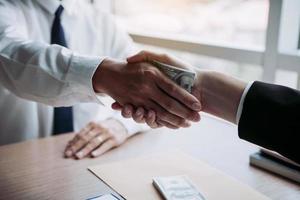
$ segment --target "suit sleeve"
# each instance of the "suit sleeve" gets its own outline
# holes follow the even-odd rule
[[[299,143],[300,139],[300,92],[296,90],[287,87],[270,84],[259,82],[254,82],[247,94],[244,101],[243,109],[238,128],[240,138],[277,152],[290,159],[300,163],[300,147]]]

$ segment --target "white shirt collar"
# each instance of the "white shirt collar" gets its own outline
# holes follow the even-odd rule
[[[47,11],[51,14],[54,15],[56,11],[60,4],[61,5],[62,5],[67,13],[71,15],[76,11],[76,6],[77,0],[65,0],[61,1],[57,0],[36,0],[38,4],[39,4]]]

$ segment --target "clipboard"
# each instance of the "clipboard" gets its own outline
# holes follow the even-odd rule
[[[219,200],[223,199],[234,200],[267,200],[268,198],[246,185],[224,174],[205,163],[179,151],[175,151],[165,153],[143,156],[143,157],[94,166],[87,168],[95,175],[106,183],[126,199],[131,200],[162,200],[162,198],[152,185],[152,178],[159,176],[172,176],[185,174],[194,184],[197,188],[207,200]]]

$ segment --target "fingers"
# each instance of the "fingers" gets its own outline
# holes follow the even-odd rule
[[[132,105],[128,104],[126,104],[123,108],[121,112],[122,116],[125,118],[132,118],[133,111],[134,109]]]
[[[121,109],[122,116],[126,118],[132,118],[138,123],[145,123],[145,117],[144,119],[145,112],[144,108],[140,107],[135,111],[134,110],[133,106],[129,104],[125,104]],[[116,104],[118,104],[117,102],[113,104],[115,108],[116,107],[119,106]]]
[[[151,110],[150,109],[147,113],[146,111],[143,107],[139,107],[136,111],[134,111],[133,106],[129,104],[126,104],[122,109],[122,115],[127,118],[128,118],[132,117],[135,122],[140,123],[147,123],[148,126],[153,129],[162,127],[163,125],[158,123],[156,120],[157,118],[155,111]],[[166,115],[164,119],[167,120],[167,121],[162,120],[160,120],[165,122],[164,124],[168,124],[168,126],[173,128],[178,127],[190,127],[191,124],[187,121],[179,118],[178,121],[176,119],[175,121],[171,123],[167,122],[168,120],[172,120],[173,118],[165,114],[162,115]],[[177,105],[176,102],[175,103],[176,105],[173,107],[182,107],[182,105]],[[189,118],[189,116],[185,116],[182,118]],[[114,104],[118,104],[117,102]],[[166,111],[161,111],[164,112]],[[181,111],[184,112],[186,111]],[[128,113],[130,114],[125,114]]]
[[[177,123],[176,120],[173,126],[173,124],[160,119],[160,120],[158,121],[162,123],[158,123],[156,114],[153,110],[149,110],[147,114],[146,113],[145,109],[141,107],[139,107],[136,112],[133,113],[133,119],[138,123],[147,123],[148,126],[154,129],[157,128],[159,128],[163,126],[166,126],[173,129],[176,129],[180,127],[190,127],[191,124],[187,121],[183,120],[184,121],[180,124],[175,124]],[[167,118],[169,117],[167,116],[166,116]],[[139,111],[140,109],[140,113]]]
[[[109,150],[117,146],[115,141],[112,139],[108,139],[108,140],[104,142],[104,143],[91,153],[92,158],[93,157],[97,157],[103,154]]]
[[[95,131],[91,131],[95,128],[95,123],[90,123],[84,128],[70,141],[65,150],[65,155],[66,157],[70,157],[87,143],[91,138],[96,137],[94,136],[98,133],[94,130]]]
[[[116,102],[112,104],[112,108],[116,110],[121,110],[122,116],[126,118],[130,118],[132,117],[135,122],[140,123],[145,123],[146,121],[145,116],[146,118],[146,111],[143,109],[145,108],[139,107],[135,112],[133,106],[129,104],[125,104],[123,107],[117,102]]]
[[[171,124],[165,121],[158,119],[157,122],[158,123],[162,126],[164,126],[171,129],[177,129],[180,127]]]
[[[199,113],[190,109],[183,104],[182,104],[166,94],[166,93],[162,91],[158,91],[157,94],[152,97],[155,102],[161,106],[167,111],[181,118],[186,119],[193,121],[198,121],[199,117]]]
[[[125,118],[130,118],[130,115],[136,123],[148,123],[146,124],[153,129],[162,127],[163,125],[156,122],[157,117],[156,114],[154,110],[149,110],[147,113],[146,111],[143,107],[139,107],[136,111],[134,111],[133,106],[129,104],[126,104],[122,109],[123,116],[127,117]],[[163,120],[160,121],[162,121],[170,127],[174,128],[177,127],[188,127],[191,125],[188,121],[178,118],[178,122],[176,119],[174,122],[170,123]],[[165,115],[166,115],[164,119],[168,121],[168,119],[170,120],[174,120],[174,119],[166,114],[162,114]],[[129,115],[124,113],[127,113],[128,111]],[[163,111],[161,112],[166,112],[164,111]],[[177,104],[176,107],[178,106]],[[173,127],[172,125],[173,123]]]
[[[173,82],[167,78],[162,76],[157,79],[157,85],[166,93],[170,96],[177,100],[192,110],[199,112],[201,111],[201,105],[198,99],[186,91],[182,88],[178,86]],[[197,121],[200,119],[196,119],[192,121]]]
[[[155,112],[153,110],[149,110],[146,117],[146,121],[148,124],[148,125],[153,123],[153,121],[154,123],[156,119],[156,115]]]
[[[143,107],[138,107],[136,111],[134,112],[133,113],[132,117],[135,122],[140,123],[147,123],[148,126],[152,128],[157,128],[162,127],[157,123],[156,122],[156,115],[154,111],[153,110],[149,110],[147,114],[145,110]]]
[[[156,121],[156,115],[154,111],[153,110],[149,110],[147,114],[144,109],[141,107],[139,108],[138,108],[136,113],[133,116],[137,115],[140,117],[138,118],[133,117],[134,120],[139,123],[147,123],[147,124],[149,127],[154,129],[157,128],[161,127],[161,125],[159,125]],[[137,113],[139,110],[139,109],[144,112],[138,113]]]
[[[121,109],[122,111],[123,106],[118,103],[119,102],[114,102],[111,106],[112,109],[120,111]]]
[[[144,113],[144,109],[143,108],[139,108],[138,110],[134,112],[134,109],[132,105],[130,104],[126,104],[123,106],[122,106],[117,102],[116,102],[112,104],[112,109],[116,110],[120,110],[123,117],[126,118],[133,118],[136,122],[140,123],[144,123],[143,117]]]
[[[136,110],[137,111],[133,113],[133,119],[138,123],[145,123],[145,117],[144,119],[145,112],[144,108],[140,107]]]
[[[103,145],[105,142],[109,137],[109,135],[104,133],[105,134],[100,134],[100,135],[94,138],[79,151],[75,154],[75,155],[77,159],[81,159],[87,156],[88,155],[95,149],[101,145]]]
[[[159,128],[163,126],[166,126],[170,128],[175,129],[179,128],[179,126],[176,126],[162,120],[158,120],[162,123],[159,123],[155,120],[157,119],[156,114],[153,110],[149,110],[147,114],[145,113],[145,109],[141,107],[140,106],[134,114],[133,112],[133,119],[138,123],[147,123],[148,126],[154,129],[157,128]],[[184,127],[189,127],[190,125],[190,123],[188,122],[184,122]]]
[[[158,104],[157,103],[153,101],[149,101],[147,104],[147,109],[150,110],[155,110],[157,118],[161,119],[161,120],[173,125],[173,126],[180,127],[186,127],[186,123],[185,125],[186,120],[171,113],[167,111]]]
[[[146,117],[146,122],[149,127],[153,128],[157,128],[160,126],[158,125],[160,124],[156,123],[156,115],[154,111],[153,110],[149,110]]]

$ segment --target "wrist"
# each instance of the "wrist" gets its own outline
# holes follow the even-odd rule
[[[128,131],[126,127],[122,122],[117,119],[113,118],[110,118],[103,121],[102,126],[104,127],[112,133],[117,133],[121,134],[127,138],[128,136],[129,138],[129,134]]]
[[[227,75],[218,72],[210,71],[202,71],[198,73],[196,84],[196,96],[200,101],[202,105],[202,111],[206,112],[224,119],[231,122],[236,123],[236,114],[241,97],[244,90],[246,86],[246,83]]]
[[[107,58],[103,60],[101,64],[100,63],[94,74],[92,80],[94,91],[97,93],[104,93],[108,94],[109,92],[109,86],[113,80],[112,80],[114,76],[113,74],[117,71],[118,68],[120,68],[120,64],[124,64],[122,63],[109,58]]]
[[[202,109],[203,112],[207,112],[207,100],[205,97],[207,96],[206,93],[208,91],[207,84],[207,80],[210,79],[210,73],[211,73],[210,71],[198,70],[197,73],[195,81],[192,92],[193,95],[200,101]]]

